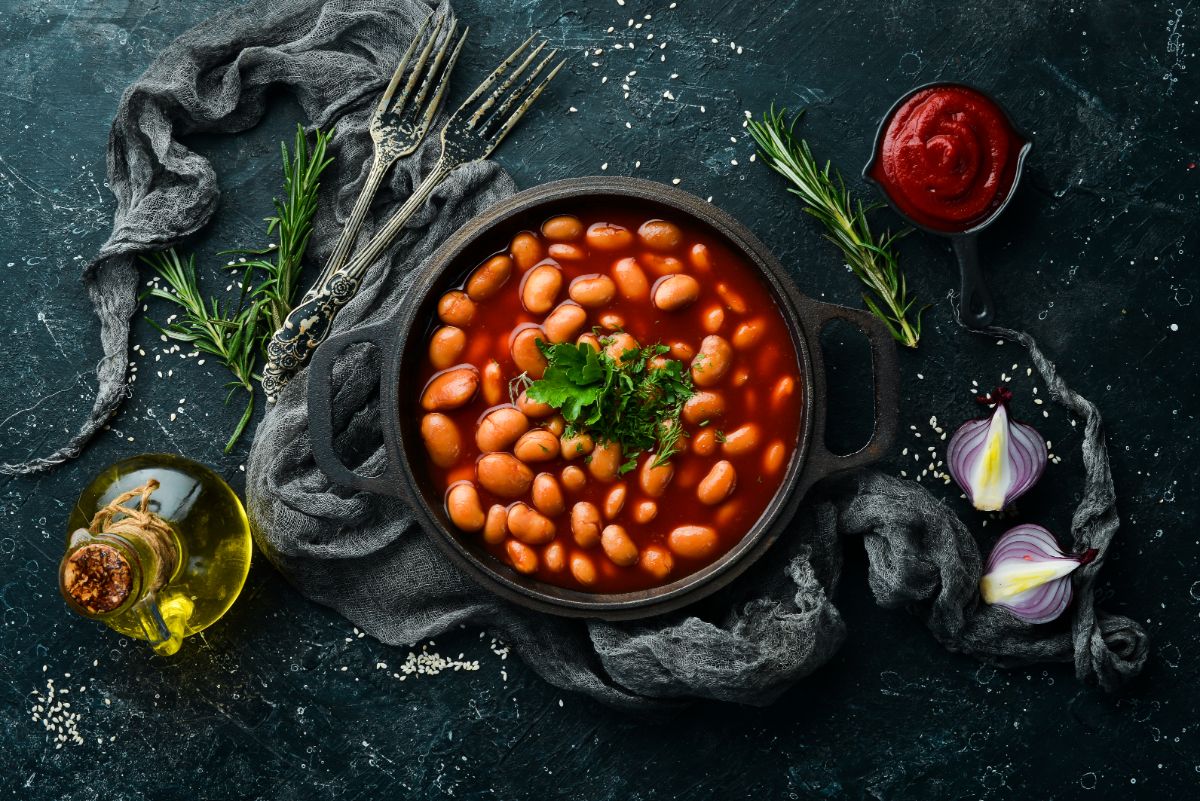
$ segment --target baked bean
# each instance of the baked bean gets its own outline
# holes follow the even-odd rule
[[[572,576],[581,584],[585,585],[590,585],[595,583],[597,576],[595,567],[593,561],[586,554],[576,553],[571,558],[570,564]]]
[[[562,544],[557,542],[553,542],[546,546],[542,553],[542,561],[548,570],[555,572],[560,572],[566,568],[566,551]]]
[[[548,253],[550,257],[558,260],[569,261],[580,261],[586,258],[588,254],[584,249],[576,245],[563,243],[554,243],[549,246]]]
[[[609,252],[624,249],[631,246],[634,238],[632,232],[620,225],[612,223],[598,222],[588,227],[586,234],[586,242],[594,251]]]
[[[732,349],[728,341],[718,335],[708,335],[702,340],[700,349],[691,362],[691,372],[694,383],[698,386],[705,387],[714,386],[727,374],[732,364],[733,358]]]
[[[645,524],[650,522],[657,516],[658,507],[657,502],[650,500],[645,500],[638,503],[633,507],[632,516],[635,522],[639,524]]]
[[[677,527],[670,532],[667,539],[668,546],[673,553],[683,558],[696,559],[702,559],[712,555],[718,546],[719,542],[716,530],[710,526],[692,525],[685,525]]]
[[[523,277],[520,291],[522,304],[527,311],[536,314],[543,314],[553,308],[563,283],[562,272],[556,264],[548,261],[536,266]]]
[[[705,428],[693,435],[692,442],[692,448],[693,452],[699,455],[704,456],[710,455],[715,452],[717,445],[715,431],[711,428]]]
[[[573,216],[567,215],[560,215],[547,220],[541,227],[541,232],[547,239],[558,242],[570,242],[579,239],[583,232],[583,226],[580,220]]]
[[[521,232],[515,236],[510,245],[510,250],[517,267],[523,272],[529,269],[543,259],[544,255],[542,244],[535,234],[528,232]]]
[[[639,553],[636,545],[622,526],[611,524],[604,528],[601,535],[601,546],[607,556],[613,563],[623,567],[632,565],[637,562]]]
[[[638,228],[638,236],[643,244],[655,250],[668,251],[678,248],[682,241],[683,235],[679,227],[673,223],[663,220],[656,219],[645,222]]]
[[[746,350],[755,346],[760,340],[765,332],[765,323],[761,318],[745,322],[738,326],[733,335],[731,340],[734,347],[740,350]]]
[[[559,456],[559,441],[557,436],[545,429],[535,429],[526,432],[520,436],[513,448],[514,455],[523,462],[529,464],[552,460]]]
[[[586,486],[587,480],[585,472],[580,467],[573,465],[568,465],[562,469],[560,476],[561,483],[568,491],[575,492],[579,492]]]
[[[747,423],[726,434],[722,447],[723,454],[734,456],[747,453],[757,448],[760,438],[760,430],[757,424]]]
[[[709,334],[715,334],[719,332],[724,325],[725,317],[724,309],[720,306],[712,306],[703,313],[701,320],[701,325],[704,331]]]
[[[668,550],[656,545],[647,546],[642,552],[637,566],[659,581],[664,581],[673,569],[673,558]]]
[[[553,407],[547,404],[531,400],[528,396],[526,390],[522,390],[517,399],[516,404],[517,408],[529,418],[542,418],[548,416],[553,413]]]
[[[650,285],[644,271],[635,259],[630,257],[617,260],[612,269],[612,278],[620,295],[625,299],[631,301],[645,301],[649,296]]]
[[[585,333],[576,338],[576,345],[586,345],[597,352],[602,350],[600,340],[594,333]]]
[[[427,384],[422,393],[421,406],[425,411],[438,411],[456,409],[468,403],[476,394],[480,381],[479,373],[475,367],[467,365],[446,370],[434,375]]]
[[[554,517],[565,512],[566,506],[561,487],[553,474],[546,472],[535,475],[532,487],[532,499],[535,507],[543,514],[549,517]]]
[[[645,458],[639,471],[639,483],[642,490],[645,494],[653,498],[657,498],[662,496],[674,475],[674,465],[669,461],[656,465],[657,458],[653,453]]]
[[[532,574],[537,570],[538,560],[536,552],[528,546],[516,540],[510,540],[506,544],[506,552],[513,567],[517,571],[524,574]]]
[[[795,387],[795,380],[790,376],[784,376],[776,382],[771,394],[771,405],[774,410],[778,411],[783,408],[793,394]]]
[[[490,405],[498,405],[504,397],[504,388],[503,373],[499,363],[494,360],[489,360],[482,371],[481,382],[481,390],[485,401]]]
[[[478,423],[475,436],[477,447],[484,453],[505,450],[520,438],[529,428],[529,422],[525,415],[511,405],[491,410]]]
[[[589,308],[600,308],[612,302],[616,293],[616,285],[612,279],[602,274],[594,273],[575,278],[571,283],[568,289],[568,294],[570,298],[582,306]]]
[[[513,270],[513,260],[509,255],[499,254],[487,260],[474,271],[468,280],[466,287],[467,294],[471,300],[478,302],[484,301],[496,295],[509,279]]]
[[[458,529],[469,532],[479,531],[484,527],[485,517],[481,504],[479,495],[473,484],[469,482],[460,482],[453,485],[448,489],[446,497],[446,507],[448,515]]]
[[[725,405],[723,396],[717,392],[701,391],[692,395],[683,405],[682,414],[685,421],[693,425],[698,425],[704,422],[713,420],[723,415],[725,410]]]
[[[627,488],[624,483],[620,483],[610,489],[605,498],[604,505],[604,511],[606,519],[612,519],[619,515],[624,506],[627,495]]]
[[[731,374],[730,382],[733,386],[738,388],[746,386],[749,383],[751,375],[748,369],[744,367],[740,367]]]
[[[743,297],[724,283],[719,281],[715,287],[717,293],[721,298],[729,309],[739,314],[745,314],[747,310],[747,306]]]
[[[600,327],[611,332],[622,330],[625,326],[625,318],[618,313],[609,311],[601,313],[597,318]]]
[[[475,470],[478,481],[489,492],[503,498],[517,498],[529,491],[533,478],[533,473],[530,468],[511,454],[500,452],[493,452],[481,456],[476,463]]]
[[[763,469],[766,474],[775,474],[783,465],[786,454],[786,447],[782,441],[776,440],[769,445],[764,452],[763,463]]]
[[[634,351],[639,349],[639,345],[636,339],[630,334],[623,332],[619,332],[601,341],[605,344],[605,353],[615,362],[619,365],[624,364],[624,355],[630,351]]]
[[[669,342],[669,352],[672,358],[682,361],[687,361],[691,359],[695,356],[695,349],[685,342],[679,341]]]
[[[717,509],[714,518],[714,523],[721,529],[727,529],[732,528],[742,515],[743,508],[740,502],[735,499],[722,504]]]
[[[538,545],[547,543],[554,539],[556,532],[555,524],[546,516],[522,502],[517,502],[508,507],[507,526],[511,535],[519,541],[528,545]]]
[[[701,272],[709,272],[712,268],[712,260],[710,250],[703,244],[697,243],[692,246],[688,253],[689,261],[693,268]]]
[[[566,342],[574,338],[587,322],[587,312],[580,306],[572,302],[565,302],[558,305],[545,319],[542,326],[547,338],[548,342],[555,344]]]
[[[488,510],[485,521],[483,532],[483,539],[487,544],[496,545],[502,543],[507,536],[507,508],[500,504],[493,504]]]
[[[566,423],[562,415],[556,413],[542,423],[545,430],[549,431],[556,437],[561,437],[565,431]]]
[[[457,427],[451,418],[439,413],[429,413],[422,418],[420,432],[429,455],[434,464],[444,468],[453,465],[459,458],[462,448],[461,438]]]
[[[613,441],[607,441],[596,446],[588,463],[588,469],[594,478],[607,482],[615,480],[619,474],[622,463],[622,453],[620,443]]]
[[[453,290],[444,294],[440,299],[438,305],[438,317],[444,324],[465,327],[469,326],[473,319],[476,311],[475,303],[463,292],[459,290]]]
[[[586,433],[579,433],[569,436],[564,433],[560,439],[560,450],[562,458],[569,461],[586,456],[593,451],[594,445],[592,438]]]
[[[656,275],[661,277],[678,274],[684,272],[684,265],[682,261],[672,256],[664,256],[659,254],[646,252],[639,255],[638,261]]]
[[[695,302],[700,292],[700,284],[693,278],[685,274],[679,274],[667,277],[657,282],[653,294],[653,302],[656,307],[665,311],[675,311],[685,308]]]
[[[429,360],[433,367],[438,370],[445,369],[458,362],[467,342],[466,333],[460,328],[448,325],[438,328],[431,337],[429,348]]]
[[[716,463],[700,483],[697,492],[698,500],[707,505],[715,505],[725,500],[735,490],[737,478],[734,466],[726,460],[721,460]]]
[[[545,334],[538,325],[526,324],[515,329],[510,337],[510,355],[517,368],[528,374],[531,378],[540,379],[543,375],[548,364],[538,345],[538,340],[545,340]]]
[[[593,504],[588,502],[578,502],[573,505],[571,512],[571,528],[574,541],[581,547],[586,548],[593,547],[600,542],[601,527],[601,518],[599,509]]]

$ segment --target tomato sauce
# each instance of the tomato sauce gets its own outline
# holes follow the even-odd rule
[[[459,288],[443,294],[417,381],[401,391],[422,393],[422,431],[429,453],[427,468],[463,538],[479,541],[498,561],[553,585],[590,592],[619,594],[672,582],[712,563],[741,540],[757,521],[781,485],[800,436],[803,382],[790,334],[768,288],[751,265],[709,230],[684,223],[649,224],[644,214],[566,207],[540,231],[515,231],[509,248],[482,261]],[[608,481],[594,476],[590,462],[598,453],[528,463],[541,486],[556,484],[564,503],[543,516],[554,523],[549,540],[542,529],[517,543],[512,532],[514,525],[532,528],[523,504],[535,509],[530,490],[504,498],[481,485],[483,454],[476,439],[482,419],[502,409],[497,421],[524,420],[515,410],[509,382],[529,367],[513,358],[521,332],[554,330],[548,321],[583,284],[610,286],[594,276],[624,277],[632,257],[649,284],[650,298],[621,283],[609,302],[589,304],[579,336],[594,332],[604,343],[618,331],[632,336],[641,348],[661,342],[687,367],[707,336],[722,338],[732,361],[719,381],[695,389],[720,395],[724,409],[705,424],[685,423],[680,452],[672,456],[673,474],[660,496],[645,492],[640,476],[650,453],[640,456],[637,469]],[[619,525],[636,550],[623,540],[621,549],[575,536],[571,512],[578,503],[591,503],[601,512],[601,526]],[[696,279],[673,282],[684,289],[683,306],[665,312],[652,302],[656,288],[677,273]],[[699,498],[723,481],[727,467],[701,487],[718,462],[725,461],[737,475],[726,499],[708,505]],[[715,530],[715,545],[695,549],[695,540],[672,531],[689,526]],[[614,516],[605,512],[612,488],[624,484],[626,499]],[[555,417],[527,417],[529,431],[555,427]],[[449,376],[438,388],[448,407],[429,400],[431,381]],[[603,222],[620,235],[602,240],[588,230]],[[491,508],[507,528],[482,523]],[[506,465],[524,440],[504,448]],[[561,319],[575,320],[581,313],[572,308]],[[497,428],[490,423],[481,438],[491,438]],[[553,443],[547,434],[529,435]],[[587,481],[576,487],[581,472]],[[497,399],[497,380],[504,389]]]
[[[1004,202],[1013,189],[1021,150],[1028,144],[1010,124],[1002,109],[987,96],[966,86],[946,85],[919,90],[904,102],[888,120],[870,175],[880,184],[898,208],[918,224],[941,231],[960,233],[986,220]]]

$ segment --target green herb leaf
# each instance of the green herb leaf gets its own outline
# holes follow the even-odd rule
[[[550,345],[539,340],[538,344],[548,363],[543,378],[525,386],[529,399],[550,405],[561,412],[571,431],[587,431],[598,442],[616,442],[621,445],[625,460],[621,467],[622,474],[634,469],[641,452],[656,451],[655,465],[661,464],[679,451],[679,439],[685,434],[679,419],[683,404],[694,394],[690,373],[678,360],[664,360],[658,364],[651,363],[670,349],[660,344],[625,351],[618,360],[585,344],[565,343]]]

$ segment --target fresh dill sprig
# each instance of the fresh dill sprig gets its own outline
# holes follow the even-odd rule
[[[248,270],[244,277],[242,291],[236,304],[224,307],[215,298],[206,302],[200,292],[197,279],[194,254],[182,259],[173,249],[141,256],[143,260],[165,281],[170,290],[155,286],[148,295],[176,304],[182,310],[181,319],[162,326],[150,319],[151,324],[165,336],[178,341],[188,343],[197,350],[213,355],[221,361],[233,376],[226,399],[227,404],[240,388],[247,392],[247,403],[244,413],[224,449],[229,452],[248,424],[253,415],[256,377],[254,370],[259,350],[258,330],[262,316],[262,301],[252,299],[254,292],[246,289],[251,276]]]
[[[894,235],[887,231],[877,239],[868,228],[867,213],[881,204],[866,205],[852,199],[839,172],[832,169],[828,161],[823,168],[818,165],[807,142],[795,136],[794,129],[803,112],[798,113],[791,123],[786,122],[786,110],[776,113],[773,106],[760,121],[751,120],[748,127],[766,163],[790,182],[789,191],[799,196],[806,204],[804,210],[822,222],[826,228],[826,238],[838,246],[852,271],[869,289],[862,297],[869,310],[885,323],[894,339],[909,347],[916,347],[920,336],[920,318],[924,307],[914,308],[917,300],[908,298],[905,278],[899,267],[893,245],[903,233]]]
[[[220,255],[239,254],[256,257],[229,263],[228,268],[241,271],[240,290],[236,303],[224,305],[215,299],[205,300],[200,292],[194,256],[181,257],[174,249],[143,255],[141,259],[161,277],[168,287],[152,289],[148,295],[169,301],[182,309],[181,319],[164,326],[149,320],[166,337],[191,344],[194,348],[218,358],[233,376],[226,404],[240,388],[248,394],[247,406],[224,449],[228,453],[244,432],[253,415],[256,386],[260,378],[255,371],[259,356],[295,303],[303,257],[312,233],[312,222],[317,206],[320,175],[332,161],[326,154],[329,136],[317,129],[311,152],[302,126],[298,125],[292,151],[281,141],[285,198],[274,200],[276,215],[266,218],[268,236],[278,236],[278,243],[254,250],[243,249],[223,251]]]

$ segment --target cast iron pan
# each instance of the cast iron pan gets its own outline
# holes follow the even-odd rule
[[[883,324],[866,312],[813,301],[797,291],[780,263],[745,227],[709,203],[673,187],[631,178],[595,177],[560,181],[533,188],[500,202],[451,236],[421,269],[409,296],[386,321],[332,337],[317,350],[308,377],[310,438],[318,466],[334,481],[358,490],[402,498],[416,510],[426,530],[450,560],[480,584],[504,598],[533,609],[561,615],[615,620],[643,617],[677,609],[720,589],[756,561],[782,533],[809,488],[819,479],[881,459],[894,440],[898,411],[898,367],[894,343]],[[800,432],[780,489],[755,525],[728,553],[706,568],[659,587],[636,592],[596,594],[557,587],[520,574],[486,552],[474,537],[457,533],[450,524],[439,491],[428,477],[423,444],[419,432],[417,369],[436,321],[436,302],[443,292],[461,283],[469,271],[488,256],[506,247],[511,237],[522,229],[536,229],[546,218],[575,209],[616,205],[678,220],[688,218],[718,235],[760,272],[788,326],[798,358],[803,404]],[[866,334],[872,351],[875,419],[871,440],[855,454],[837,455],[825,448],[826,403],[825,376],[818,337],[822,328],[834,319],[848,322]],[[331,406],[338,355],[354,343],[372,343],[381,349],[380,415],[386,458],[383,474],[366,477],[347,467],[335,452]]]

